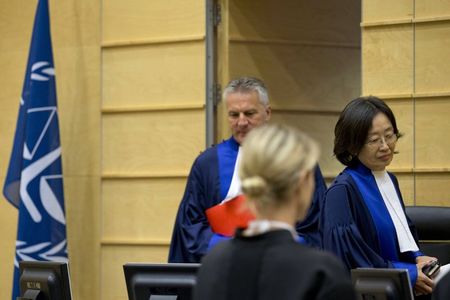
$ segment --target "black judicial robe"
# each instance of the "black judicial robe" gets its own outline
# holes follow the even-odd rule
[[[173,263],[199,263],[202,256],[206,254],[213,235],[205,213],[207,209],[221,203],[224,199],[230,186],[239,149],[239,145],[232,137],[219,144],[207,149],[197,157],[192,166],[187,182],[183,198],[180,203],[174,226],[169,253],[168,262]],[[304,221],[296,225],[296,230],[305,243],[314,247],[321,248],[321,239],[319,228],[320,207],[323,202],[326,186],[318,165],[315,170],[315,190],[311,207]]]
[[[355,298],[349,274],[338,260],[330,254],[296,243],[288,230],[276,230],[252,237],[244,237],[239,230],[234,239],[219,244],[204,257],[198,275],[197,284],[194,290],[194,299],[198,300],[209,299],[222,300],[279,299],[288,300],[293,299],[316,300],[335,299],[350,300]]]

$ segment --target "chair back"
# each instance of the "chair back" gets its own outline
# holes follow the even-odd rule
[[[415,206],[408,206],[406,209],[406,213],[416,227],[418,233],[420,246],[421,250],[427,255],[437,257],[442,265],[450,263],[450,207]]]

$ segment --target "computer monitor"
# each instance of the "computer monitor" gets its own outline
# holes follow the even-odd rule
[[[69,271],[67,263],[63,262],[37,261],[19,261],[20,277],[20,296],[16,299],[25,300],[72,300]]]
[[[356,292],[356,300],[395,300],[399,299],[404,300],[414,300],[407,269],[391,269],[369,268],[360,268],[351,270],[352,281]]]
[[[188,300],[192,299],[192,294],[193,288],[196,284],[197,274],[200,264],[150,264],[128,263],[124,265],[124,270],[129,300]]]

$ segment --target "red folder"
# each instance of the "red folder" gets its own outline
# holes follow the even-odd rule
[[[219,204],[210,208],[206,210],[206,215],[211,226],[213,232],[226,236],[230,237],[234,235],[236,228],[244,228],[248,226],[249,221],[255,219],[255,217],[248,208],[245,204],[246,199],[244,195],[240,195],[222,204]]]

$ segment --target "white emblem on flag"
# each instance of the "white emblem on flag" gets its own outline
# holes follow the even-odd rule
[[[33,158],[47,131],[55,115],[57,110],[56,107],[52,106],[50,107],[42,107],[30,109],[27,112],[28,114],[46,111],[50,111],[50,113],[46,122],[43,129],[42,128],[41,133],[38,139],[33,147],[31,153],[26,143],[24,145],[23,157],[28,160],[34,159]]]
[[[65,218],[63,210],[58,200],[50,186],[48,182],[53,179],[62,179],[62,174],[58,175],[52,175],[42,176],[40,179],[40,195],[42,203],[49,215],[62,224],[65,225]]]
[[[61,147],[58,148],[50,152],[27,167],[22,171],[21,176],[20,195],[23,203],[32,218],[34,222],[38,223],[42,220],[42,216],[40,212],[39,212],[30,195],[27,188],[31,181],[35,178],[45,169],[61,156]],[[58,203],[56,204],[60,207],[54,210],[57,211],[61,209],[60,204]]]
[[[31,70],[31,78],[32,80],[43,81],[48,81],[50,78],[50,76],[54,76],[55,72],[53,67],[50,67],[50,63],[45,61],[40,61],[33,64]]]
[[[45,242],[39,243],[32,245],[27,246],[27,242],[16,240],[16,254],[21,260],[31,261],[42,260],[66,262],[68,261],[68,258],[63,256],[56,255],[61,252],[65,254],[67,253],[66,247],[67,243],[66,238],[59,243],[45,250],[41,253],[39,252],[52,244],[49,242]],[[14,266],[19,267],[18,261],[16,256],[14,260]]]

